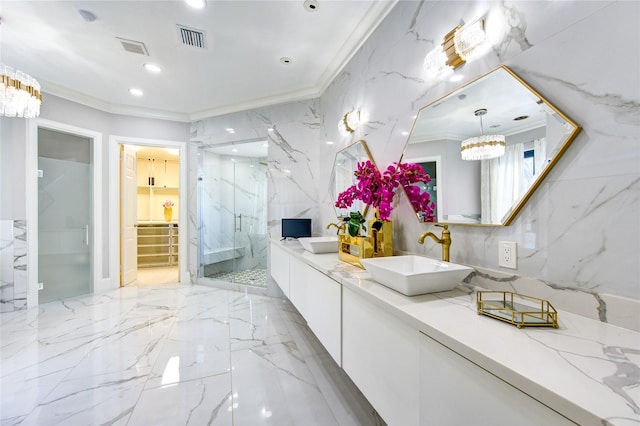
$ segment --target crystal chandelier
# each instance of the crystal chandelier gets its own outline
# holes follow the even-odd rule
[[[40,91],[40,85],[35,78],[4,64],[0,63],[0,78],[2,83],[0,86],[0,116],[32,118],[39,116],[42,99]]]
[[[467,161],[493,159],[504,155],[506,145],[505,136],[501,135],[484,135],[482,120],[482,116],[487,113],[487,109],[479,109],[474,112],[475,116],[480,117],[481,132],[481,136],[472,137],[465,140],[461,143],[461,153],[462,159]]]

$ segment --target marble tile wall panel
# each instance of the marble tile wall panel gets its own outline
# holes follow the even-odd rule
[[[14,270],[13,266],[14,262],[13,220],[1,220],[0,223],[0,312],[9,312],[14,310]]]
[[[27,264],[28,260],[27,255],[27,244],[26,240],[27,234],[26,220],[15,220],[13,229],[14,243],[13,242],[14,250],[14,309],[18,310],[27,309]]]
[[[271,238],[278,238],[280,234],[280,219],[284,217],[308,217],[312,219],[315,233],[320,233],[321,225],[319,213],[317,182],[318,158],[318,143],[321,118],[318,111],[319,103],[317,99],[273,106],[206,119],[192,124],[190,149],[191,153],[189,167],[191,177],[195,183],[201,175],[199,169],[198,148],[235,141],[253,140],[263,138],[269,142],[267,175],[268,185],[267,232]],[[197,254],[199,232],[197,219],[198,205],[194,200],[190,200],[190,216],[195,219],[190,225],[189,231],[191,246],[189,261],[189,266],[193,280],[197,275],[198,261]],[[266,245],[254,241],[250,246],[254,253],[266,251]],[[228,134],[227,128],[235,128],[235,134]],[[279,293],[274,286],[273,293]]]
[[[27,258],[26,235],[26,221],[22,220],[2,220],[0,223],[0,312],[10,312],[16,310],[27,309]]]

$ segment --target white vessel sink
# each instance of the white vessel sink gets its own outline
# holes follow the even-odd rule
[[[362,264],[371,274],[374,280],[407,296],[412,296],[429,293],[451,290],[472,272],[473,268],[453,263],[441,261],[420,256],[408,255],[406,256],[397,256],[361,259]]]
[[[300,242],[304,249],[310,252],[318,254],[321,253],[333,253],[338,252],[338,238],[331,236],[325,236],[323,237],[306,237],[298,238],[299,243]]]

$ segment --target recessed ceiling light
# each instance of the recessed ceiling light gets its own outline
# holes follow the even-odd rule
[[[146,63],[143,65],[146,70],[152,73],[159,73],[162,71],[160,67],[158,65],[151,63]]]
[[[332,141],[327,141],[326,144],[328,145],[332,145],[335,143]]]
[[[303,5],[305,9],[306,10],[310,12],[316,12],[319,6],[319,3],[315,0],[306,0]]]
[[[404,131],[400,133],[404,136],[410,135],[409,134],[409,132],[408,131]]]
[[[142,90],[137,88],[130,88],[129,91],[130,94],[138,97],[143,96],[143,94],[144,94]]]
[[[288,57],[283,57],[279,59],[282,64],[288,65],[292,63],[292,59]]]
[[[204,0],[185,0],[186,3],[190,6],[197,9],[201,9],[205,7],[206,5],[206,1]]]
[[[274,128],[268,128],[267,131],[269,132],[273,132],[274,130]]]
[[[524,116],[519,116],[514,118],[513,120],[515,121],[519,121],[524,120],[529,118],[529,116],[527,115],[522,115]]]
[[[461,74],[455,74],[450,78],[450,82],[456,82],[460,81],[465,77]]]

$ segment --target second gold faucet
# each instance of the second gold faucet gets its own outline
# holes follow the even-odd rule
[[[441,227],[443,228],[442,237],[440,238],[433,233],[428,231],[419,236],[418,243],[420,244],[424,244],[424,241],[427,236],[432,238],[435,242],[442,245],[442,261],[449,262],[450,256],[449,257],[450,251],[451,241],[450,232],[447,225],[436,224],[435,226]]]

